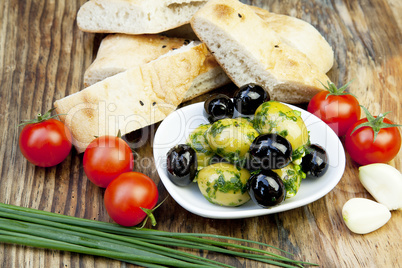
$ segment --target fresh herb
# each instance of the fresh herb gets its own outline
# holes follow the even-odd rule
[[[233,175],[229,180],[225,180],[225,176],[223,171],[221,170],[216,170],[219,175],[218,179],[215,181],[214,188],[217,191],[224,192],[222,193],[227,193],[231,191],[236,194],[239,190],[243,195],[246,191],[246,185],[241,182],[240,176],[240,172],[234,172],[226,171],[232,174]]]
[[[235,152],[226,152],[223,150],[217,151],[218,155],[219,154],[230,162],[233,163],[237,163],[244,158],[241,156],[241,152],[238,148]]]
[[[249,174],[254,175],[255,175],[261,172],[261,169],[257,169],[259,170],[250,171],[252,172]]]
[[[191,135],[190,136],[190,142],[187,144],[190,146],[197,152],[206,154],[207,156],[213,154],[209,147],[209,145],[205,142],[204,133],[202,132],[198,132]]]
[[[216,153],[221,156],[224,157],[225,156],[225,152],[224,148],[220,147],[219,147],[217,148],[216,149]]]
[[[295,115],[301,117],[301,112],[297,110],[292,110]]]
[[[295,161],[303,157],[305,154],[306,149],[305,146],[300,146],[300,147],[293,151],[292,156],[292,161]]]
[[[286,137],[288,134],[288,129],[287,131],[286,129],[278,133],[279,135],[286,138]]]
[[[310,263],[298,261],[258,248],[245,246],[224,241],[237,241],[242,244],[251,243],[257,246],[269,247],[284,253],[291,254],[272,246],[262,243],[243,239],[217,235],[194,233],[178,233],[147,229],[129,228],[120,226],[116,224],[84,219],[0,203],[0,242],[56,250],[60,250],[106,257],[145,267],[232,267],[226,264],[180,250],[181,248],[190,249],[197,249],[201,251],[215,252],[236,257],[244,258],[282,267],[304,267],[301,265],[317,265]]]
[[[247,136],[247,139],[251,142],[253,142],[256,137],[258,136],[258,132],[248,132],[246,136]]]
[[[294,175],[295,173],[295,171],[289,169],[288,171],[287,169],[287,174],[290,175]]]
[[[292,175],[288,175],[283,178],[282,179],[287,192],[287,196],[292,197],[296,195],[300,186],[301,180],[301,178],[295,173]]]
[[[279,110],[279,114],[281,117],[285,117],[287,120],[291,120],[296,122],[299,119],[296,117],[301,115],[301,113],[295,110],[291,110],[293,111],[289,111],[285,113],[286,112],[280,111]]]
[[[187,144],[193,148],[197,153],[201,154],[205,154],[205,156],[212,156],[213,154],[205,136],[206,131],[207,131],[210,126],[209,124],[202,124],[195,130],[190,134],[188,140]]]
[[[210,129],[210,132],[211,134],[214,138],[219,134],[226,128],[230,126],[231,125],[224,125],[221,121],[217,121],[213,124],[212,125]]]

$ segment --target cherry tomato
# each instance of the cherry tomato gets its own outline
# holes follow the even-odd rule
[[[85,151],[83,159],[83,165],[85,173],[90,181],[91,181],[96,185],[100,187],[106,188],[111,181],[121,174],[127,172],[132,171],[134,164],[134,158],[131,149],[124,140],[117,136],[103,136],[98,138],[97,138],[90,143]]]
[[[365,113],[368,115],[367,118],[361,119],[351,126],[345,137],[345,148],[346,150],[354,161],[361,165],[366,165],[374,163],[386,163],[392,160],[399,152],[401,145],[401,135],[396,125],[390,120],[383,117],[386,115],[381,115],[377,117],[373,117],[369,114]],[[365,111],[367,110],[363,107],[362,107]]]
[[[345,146],[346,150],[354,161],[361,165],[366,165],[374,163],[386,163],[392,160],[398,154],[401,144],[401,136],[399,130],[395,127],[381,129],[377,135],[377,136],[374,142],[374,132],[372,128],[368,127],[363,127],[352,133],[353,129],[360,124],[367,122],[366,117],[356,122],[348,131],[345,138]],[[392,120],[384,119],[384,123],[392,124]]]
[[[112,181],[106,189],[104,197],[104,201],[106,209],[110,217],[117,223],[124,226],[133,226],[137,225],[143,221],[147,215],[141,208],[149,209],[153,209],[157,203],[158,198],[159,196],[156,184],[147,175],[137,172],[128,172],[122,174]]]
[[[361,112],[359,104],[356,98],[352,95],[344,92],[348,84],[338,89],[336,87],[332,82],[328,82],[328,87],[324,86],[329,91],[323,91],[315,95],[310,101],[307,110],[321,119],[340,137],[345,135],[350,126],[360,119]]]
[[[43,116],[39,114],[37,119],[24,123],[26,124],[22,130],[19,137],[19,143],[20,151],[28,161],[37,166],[46,167],[54,166],[62,162],[70,153],[72,146],[72,135],[68,128],[60,121],[50,117],[51,110]]]

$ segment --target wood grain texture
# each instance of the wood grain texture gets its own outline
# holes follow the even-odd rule
[[[111,222],[103,205],[103,190],[95,186],[87,180],[82,167],[82,156],[73,151],[65,161],[53,168],[40,168],[28,163],[19,151],[18,136],[21,129],[16,126],[23,119],[31,118],[50,109],[55,100],[78,91],[82,88],[83,76],[85,70],[93,60],[102,35],[82,33],[76,26],[76,13],[85,0],[2,0],[0,7],[0,202],[45,210],[73,216]],[[294,253],[295,258],[318,263],[323,267],[402,267],[400,260],[402,211],[393,211],[391,220],[381,229],[366,235],[357,235],[350,232],[343,223],[341,212],[343,204],[352,197],[372,198],[358,180],[358,166],[347,156],[347,165],[344,175],[338,185],[326,196],[306,206],[282,213],[246,219],[230,220],[207,219],[189,213],[170,198],[155,212],[158,222],[157,229],[180,232],[202,232],[240,237],[268,243]],[[340,85],[353,80],[349,90],[374,114],[391,111],[388,118],[401,123],[402,79],[402,3],[398,0],[349,1],[345,0],[283,0],[243,1],[275,12],[294,16],[309,22],[319,30],[333,47],[335,54],[335,65],[328,74],[334,83]],[[0,244],[0,267],[133,267],[118,261],[71,253]],[[157,183],[161,201],[168,195],[156,172],[152,156],[152,142],[158,123],[130,134],[126,138],[135,152],[136,159],[135,170],[147,174]],[[210,255],[218,260],[237,267],[265,267],[252,262],[239,259]],[[390,164],[402,170],[402,152]],[[218,90],[231,94],[233,85]],[[207,96],[201,96],[190,102],[203,101]]]

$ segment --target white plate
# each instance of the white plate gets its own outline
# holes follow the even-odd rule
[[[167,176],[166,159],[167,152],[174,146],[178,144],[185,143],[187,138],[192,131],[201,124],[205,124],[209,122],[203,114],[203,102],[181,108],[169,115],[160,125],[155,135],[153,146],[153,151],[156,167],[159,175],[165,187],[169,193],[175,200],[179,204],[188,211],[203,217],[221,219],[231,219],[252,217],[285,211],[306,205],[317,200],[325,195],[333,189],[342,177],[345,167],[345,155],[343,147],[337,135],[325,123],[315,116],[306,111],[294,106],[287,104],[293,109],[301,111],[301,115],[310,133],[310,137],[311,143],[315,143],[320,145],[326,149],[329,160],[329,167],[326,173],[321,177],[317,179],[304,179],[296,196],[286,200],[278,206],[267,209],[262,208],[254,204],[251,200],[247,203],[239,207],[226,207],[213,204],[207,201],[202,195],[196,183],[192,183],[189,187],[180,187],[173,184]]]

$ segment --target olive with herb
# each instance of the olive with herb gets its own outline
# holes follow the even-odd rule
[[[242,163],[246,158],[247,153],[253,140],[258,136],[258,132],[253,127],[251,122],[244,118],[234,118],[236,119],[227,118],[225,119],[219,120],[212,124],[210,128],[205,132],[205,137],[212,151],[232,163]]]
[[[227,96],[223,94],[212,94],[204,103],[204,111],[210,123],[212,123],[218,120],[226,118],[232,118],[234,113],[234,105],[232,100]]]
[[[243,86],[238,89],[235,93],[233,99],[234,105],[236,109],[240,114],[247,115],[253,115],[258,107],[263,103],[269,100],[269,96],[267,92],[260,86],[254,83],[250,83]]]
[[[202,124],[199,126],[191,132],[188,138],[186,143],[192,147],[195,151],[197,156],[198,170],[210,164],[211,159],[215,156],[215,154],[210,147],[207,142],[205,136],[205,132],[208,130],[211,125],[209,124]]]
[[[306,173],[308,177],[312,177],[316,178],[320,177],[324,175],[328,168],[328,159],[326,151],[322,147],[317,144],[311,144],[311,145],[307,147],[307,151],[306,155],[302,158],[301,166],[302,170]]]
[[[301,170],[301,166],[296,164],[293,162],[281,169],[279,169],[271,170],[278,174],[282,181],[285,187],[287,194],[286,192],[286,197],[287,199],[295,196],[297,193],[301,185],[301,181],[306,178],[306,174]]]
[[[195,178],[197,171],[197,158],[195,150],[188,145],[184,144],[179,144],[169,150],[167,154],[167,169],[169,178],[175,185],[180,186],[186,186],[190,184]]]
[[[250,199],[247,188],[247,182],[250,176],[248,169],[240,169],[229,163],[215,163],[200,170],[197,175],[197,182],[202,195],[211,203],[223,206],[239,206],[249,201]]]
[[[273,133],[270,133],[261,135],[254,139],[250,146],[249,150],[250,160],[248,164],[248,168],[254,170],[263,169],[261,170],[275,169],[279,169],[283,168],[289,164],[292,160],[292,147],[289,141],[285,138],[277,134]]]
[[[249,190],[249,194],[254,203],[264,208],[267,208],[278,205],[284,201],[286,197],[286,190],[284,185],[279,175],[271,170],[261,170],[261,171],[251,176],[247,184]]]
[[[301,112],[296,110],[291,109],[288,105],[275,101],[268,101],[259,106],[254,115],[254,128],[261,134],[272,133],[276,133],[286,138],[291,143],[293,151],[295,151],[309,142],[309,136],[307,128],[301,116]]]

